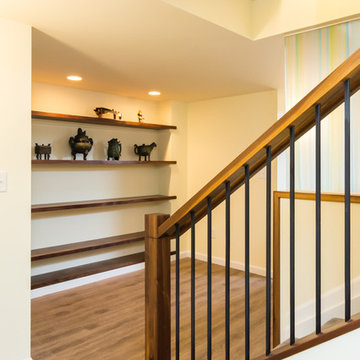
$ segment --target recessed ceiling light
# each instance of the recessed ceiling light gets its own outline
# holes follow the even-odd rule
[[[157,96],[161,94],[159,91],[149,91],[149,93],[148,94],[152,96]]]
[[[80,76],[74,75],[70,75],[66,77],[68,78],[66,79],[73,81],[81,81],[82,79],[82,77]]]

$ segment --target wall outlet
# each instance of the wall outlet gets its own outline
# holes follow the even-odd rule
[[[0,171],[0,192],[7,192],[7,172],[3,171]]]

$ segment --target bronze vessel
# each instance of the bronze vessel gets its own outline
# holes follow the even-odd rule
[[[74,137],[70,137],[69,142],[71,149],[71,153],[75,161],[76,159],[76,154],[78,153],[83,154],[83,159],[85,160],[93,145],[93,140],[86,135],[86,131],[82,131],[82,129],[78,127],[78,131],[76,136]]]
[[[117,138],[114,138],[109,141],[108,142],[108,147],[107,156],[108,154],[107,160],[110,160],[111,157],[114,160],[119,160],[121,153],[122,148],[121,144],[118,140]]]
[[[142,144],[144,145],[134,145],[134,150],[135,154],[137,154],[139,158],[139,162],[140,161],[143,156],[145,161],[150,161],[150,155],[153,149],[153,148],[157,146],[155,142],[151,143],[153,144],[148,145]]]

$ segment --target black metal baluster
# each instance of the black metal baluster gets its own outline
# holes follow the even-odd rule
[[[249,256],[250,252],[249,245],[250,234],[249,227],[250,223],[249,222],[250,218],[249,213],[250,209],[249,208],[249,167],[247,164],[245,167],[245,359],[248,360],[250,359],[250,292],[250,283],[249,278],[250,274],[249,267]]]
[[[195,360],[195,214],[192,210],[190,214],[191,216],[191,360]]]
[[[349,321],[351,318],[351,308],[350,267],[350,199],[350,80],[346,80],[345,83],[345,177],[344,181],[345,195],[345,321]]]
[[[180,261],[179,257],[180,251],[180,246],[179,242],[180,238],[180,229],[179,224],[176,224],[176,351],[176,360],[179,360],[180,348]]]
[[[295,344],[295,128],[291,126],[290,131],[290,345]]]
[[[207,274],[207,354],[208,360],[211,360],[212,354],[212,295],[212,200],[209,196],[208,201],[208,224],[207,222],[208,227],[207,232],[208,230],[207,249],[208,253]]]
[[[319,103],[316,107],[316,173],[316,334],[321,334],[321,106]]]
[[[230,360],[230,183],[228,180],[226,183],[226,198],[225,205],[226,209],[225,213],[226,220],[226,224],[225,228],[226,232],[225,267],[225,350],[226,360]]]
[[[271,145],[266,148],[267,159],[266,176],[266,355],[269,355],[271,351]]]

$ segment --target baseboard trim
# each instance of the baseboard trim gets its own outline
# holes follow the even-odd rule
[[[322,295],[322,312],[321,317],[322,321],[322,325],[334,318],[344,319],[344,286],[340,286]],[[296,308],[295,319],[296,317],[296,337],[301,338],[315,331],[315,300],[312,300]],[[351,285],[352,294],[351,303],[352,314],[360,313],[360,277],[352,280]],[[286,316],[286,323],[284,331],[281,335],[281,342],[286,341],[289,337],[290,332],[289,323],[290,314],[289,316],[289,312]]]
[[[144,263],[137,264],[96,274],[76,279],[63,282],[32,290],[31,293],[31,299],[33,299],[48,295],[67,290],[104,280],[121,275],[130,273],[144,269],[145,265]],[[255,266],[250,266],[250,273],[262,276],[266,276],[266,269]],[[232,268],[243,271],[245,270],[245,264],[231,260],[230,267]],[[212,262],[218,265],[225,266],[225,259],[218,257],[212,257]],[[207,262],[207,254],[195,253],[195,259]],[[180,259],[189,258],[191,255],[190,251],[184,251],[180,253]],[[175,255],[171,255],[171,261],[175,261]]]
[[[40,288],[32,290],[31,293],[31,299],[33,299],[48,295],[67,290],[86,285],[96,282],[104,280],[121,275],[130,273],[141,270],[145,269],[145,264],[143,263],[133,265],[100,273],[76,279],[67,281],[57,284],[55,284]],[[188,257],[186,252],[180,253],[180,258]],[[175,255],[171,255],[171,261],[175,261]]]
[[[59,283],[36,289],[31,291],[31,298],[33,299],[47,295],[70,289],[89,284],[114,277],[130,273],[144,269],[144,263],[140,263],[138,264],[132,265],[118,269],[116,269],[84,277]]]
[[[190,252],[188,251],[182,251],[184,252],[180,252],[180,259],[187,258],[191,257],[190,256]],[[176,259],[176,255],[174,254],[172,255],[171,256],[171,261],[175,261]]]
[[[259,275],[265,277],[266,275],[266,269],[261,267],[250,265],[250,273],[252,274]],[[241,271],[245,271],[245,264],[241,262],[235,261],[230,261],[230,267]],[[215,257],[213,255],[212,259],[212,263],[223,266],[225,266],[225,258]],[[196,259],[207,262],[207,255],[205,254],[200,253],[196,253],[195,256]],[[186,252],[188,258],[189,256],[190,258],[190,252]]]

